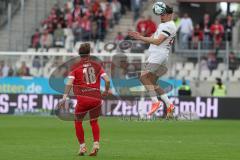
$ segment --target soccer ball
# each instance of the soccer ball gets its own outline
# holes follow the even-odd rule
[[[166,13],[166,4],[162,2],[158,2],[154,3],[152,10],[153,8],[153,13],[156,15],[161,15],[165,13]]]

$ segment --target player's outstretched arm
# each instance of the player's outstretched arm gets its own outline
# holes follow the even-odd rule
[[[139,32],[128,32],[128,35],[133,38],[137,40],[140,40],[146,43],[157,45],[159,45],[167,39],[167,36],[166,36],[162,34],[159,34],[161,35],[157,38],[150,37],[146,37],[142,36]]]

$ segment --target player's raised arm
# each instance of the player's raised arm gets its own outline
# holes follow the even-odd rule
[[[140,40],[145,42],[146,43],[153,44],[158,46],[159,45],[166,40],[168,36],[167,36],[164,34],[159,34],[161,35],[157,38],[152,37],[154,36],[150,37],[145,37],[140,34],[141,33],[135,32],[128,32],[129,36],[137,40]]]

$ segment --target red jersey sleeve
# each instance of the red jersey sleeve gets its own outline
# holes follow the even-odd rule
[[[68,75],[68,78],[73,79],[75,79],[76,75],[75,74],[75,70],[71,71]]]
[[[100,73],[100,77],[105,76],[106,75],[105,71],[101,66]]]

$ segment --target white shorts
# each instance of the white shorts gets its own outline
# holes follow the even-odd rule
[[[156,76],[161,76],[165,74],[167,71],[168,53],[151,52],[146,62],[144,69],[144,71],[148,71],[152,73],[158,75]]]
[[[147,63],[155,63],[161,65],[166,65],[168,61],[169,54],[165,52],[150,52],[149,56],[147,60]]]

